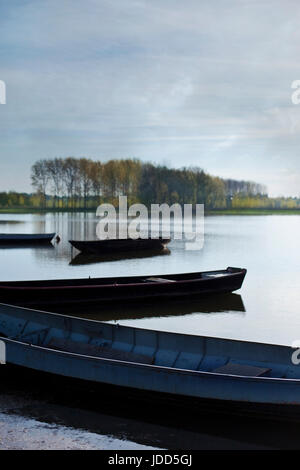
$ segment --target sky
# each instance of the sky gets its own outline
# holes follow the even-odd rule
[[[250,180],[267,185],[270,195],[300,196],[300,105],[292,102],[292,81],[300,79],[299,47],[300,41],[300,3],[295,0],[85,0],[0,0],[0,79],[6,83],[6,104],[0,104],[0,190],[30,191],[30,167],[37,159],[72,156],[104,160],[114,158],[134,158],[175,167],[198,166],[214,176]]]

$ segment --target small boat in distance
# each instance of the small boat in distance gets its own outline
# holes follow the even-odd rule
[[[173,399],[182,404],[182,400],[192,400],[192,410],[196,411],[202,400],[212,408],[236,406],[236,410],[240,415],[243,411],[258,413],[268,413],[273,419],[278,415],[290,415],[293,419],[300,410],[300,367],[291,362],[291,355],[295,350],[288,346],[159,331],[112,324],[21,308],[15,306],[0,304],[0,338],[2,349],[4,345],[6,363],[27,368],[93,383],[105,384],[118,388],[119,396],[124,398],[124,391],[133,390],[150,395],[151,404],[158,398],[165,398],[166,405]]]
[[[174,300],[182,298],[196,298],[211,294],[229,293],[241,288],[247,269],[229,267],[224,270],[177,274],[170,274],[122,277],[92,278],[52,280],[20,281],[0,281],[0,302],[17,305],[38,307],[45,304],[49,309],[51,305],[78,304],[96,303],[100,305],[107,302],[122,302],[137,301],[142,302],[146,300],[152,302],[166,300]]]
[[[23,245],[28,244],[32,245],[39,244],[50,243],[54,237],[56,233],[42,234],[22,234],[16,233],[12,234],[8,233],[3,234],[3,232],[0,236],[0,245],[10,245],[8,244],[16,245],[20,244]]]
[[[99,240],[83,241],[69,240],[72,246],[83,253],[99,254],[116,253],[134,251],[159,250],[163,250],[166,246],[172,240],[165,238],[159,237],[157,238],[148,238],[144,239],[142,238],[134,239],[130,238],[124,239],[111,239]]]

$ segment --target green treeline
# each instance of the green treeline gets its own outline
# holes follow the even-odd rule
[[[134,159],[110,160],[104,163],[84,158],[77,159],[70,157],[63,159],[59,158],[47,160],[39,160],[32,167],[31,177],[33,186],[40,197],[41,205],[51,205],[58,208],[88,208],[95,207],[101,202],[110,202],[117,205],[119,195],[127,195],[129,204],[140,202],[148,206],[152,203],[182,204],[187,203],[204,203],[208,209],[218,209],[227,208],[233,196],[240,193],[255,196],[266,192],[265,188],[255,183],[232,180],[225,180],[210,175],[198,168],[188,168],[176,169],[144,162]]]
[[[23,193],[19,193],[12,191],[8,192],[0,192],[0,207],[5,209],[14,208],[28,208],[32,207],[39,208],[40,206],[40,197],[36,195],[32,194]]]
[[[293,197],[284,197],[270,198],[266,195],[261,195],[253,196],[245,194],[238,194],[233,197],[231,205],[232,209],[258,209],[275,210],[279,210],[300,209],[300,199]]]
[[[300,200],[295,198],[269,198],[265,187],[257,183],[221,178],[209,175],[199,168],[186,168],[176,169],[150,163],[144,163],[136,159],[109,160],[105,163],[84,158],[69,158],[42,159],[37,161],[31,168],[31,180],[34,190],[33,194],[11,192],[7,193],[0,193],[0,208],[28,208],[62,210],[74,210],[95,209],[101,202],[109,202],[117,206],[119,195],[127,195],[129,204],[137,202],[143,203],[149,207],[151,203],[181,203],[204,203],[207,210],[242,209],[300,209]]]

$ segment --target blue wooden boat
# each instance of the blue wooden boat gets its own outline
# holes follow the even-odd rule
[[[291,359],[294,349],[284,346],[193,335],[180,334],[129,327],[32,310],[4,304],[0,304],[0,344],[6,348],[6,362],[12,364],[62,376],[121,387],[120,392],[129,389],[151,392],[154,399],[156,392],[167,397],[189,397],[195,399],[212,400],[216,403],[230,404],[277,405],[283,410],[290,406],[298,408],[300,404],[300,367],[292,363]]]
[[[50,243],[54,237],[56,233],[42,234],[20,234],[16,233],[12,234],[6,233],[8,234],[2,233],[0,236],[0,245],[20,245],[18,244],[25,245],[30,245]]]

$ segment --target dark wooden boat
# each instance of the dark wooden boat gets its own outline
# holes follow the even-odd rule
[[[273,418],[275,411],[283,415],[300,411],[300,368],[291,361],[295,349],[286,346],[194,335],[173,333],[111,324],[21,308],[14,306],[0,304],[0,362],[95,383],[111,385],[119,388],[120,397],[126,397],[128,389],[150,393],[152,402],[159,393],[168,400],[193,398],[208,401],[216,406],[236,404],[239,411],[244,407],[255,412],[271,407]]]
[[[8,244],[15,245],[31,245],[49,243],[51,242],[55,235],[55,233],[45,234],[11,234],[7,233],[9,234],[0,234],[0,244],[3,245],[10,245]]]
[[[171,240],[166,238],[158,237],[160,238],[153,238],[142,239],[144,238],[134,239],[129,238],[127,239],[112,239],[89,241],[81,241],[69,240],[72,246],[83,253],[87,253],[98,254],[124,252],[134,251],[159,250],[163,250],[166,246]]]
[[[146,300],[151,302],[166,299],[192,298],[212,294],[231,292],[240,288],[246,274],[246,269],[229,267],[224,270],[179,274],[143,276],[75,279],[24,281],[12,281],[0,282],[0,301],[17,305],[32,306],[60,304],[97,303],[112,302],[141,301]]]

